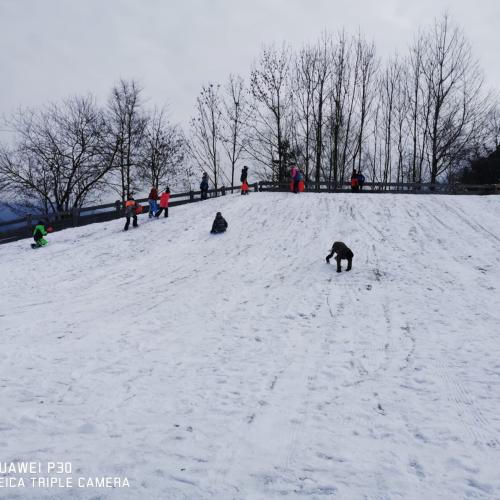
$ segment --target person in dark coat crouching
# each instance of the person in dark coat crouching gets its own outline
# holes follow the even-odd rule
[[[228,224],[226,220],[222,217],[221,212],[217,212],[216,216],[214,220],[211,232],[212,234],[225,232],[228,226]]]
[[[334,242],[330,254],[326,257],[326,261],[329,265],[331,257],[336,254],[335,258],[337,262],[337,272],[341,272],[341,260],[347,260],[348,262],[346,271],[350,271],[352,268],[352,260],[354,255],[352,251],[342,242]]]

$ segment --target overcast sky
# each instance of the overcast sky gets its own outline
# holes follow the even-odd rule
[[[136,78],[144,88],[144,94],[151,106],[168,104],[172,121],[186,125],[201,85],[208,81],[224,82],[231,71],[246,76],[263,43],[288,41],[294,47],[315,39],[324,30],[337,31],[343,27],[353,33],[360,29],[368,39],[374,39],[380,56],[386,57],[406,47],[419,27],[429,24],[447,10],[454,21],[463,27],[485,72],[488,84],[499,89],[500,0],[185,0],[0,0],[0,115],[7,115],[20,106],[34,106],[75,94],[94,93],[100,102],[105,102],[113,84],[121,78]]]

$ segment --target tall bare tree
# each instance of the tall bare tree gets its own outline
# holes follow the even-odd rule
[[[287,119],[291,109],[292,96],[290,80],[290,50],[284,45],[279,51],[273,46],[263,48],[258,62],[251,72],[250,83],[250,90],[253,97],[253,123],[250,129],[250,141],[247,150],[252,157],[262,166],[265,172],[270,170],[272,179],[281,182],[285,180],[290,150],[290,143],[287,137]]]
[[[359,107],[358,152],[358,171],[361,172],[363,164],[363,149],[365,141],[365,128],[371,113],[373,104],[377,96],[376,91],[376,84],[377,64],[375,47],[373,43],[369,44],[363,39],[361,35],[358,35],[356,49],[359,55],[360,72],[359,85]]]
[[[301,132],[304,165],[306,181],[311,178],[311,162],[313,162],[316,180],[320,180],[322,157],[324,146],[323,129],[325,118],[324,108],[328,93],[327,84],[331,69],[331,38],[326,32],[317,44],[309,45],[303,48],[295,59],[294,76],[294,105]]]
[[[407,93],[408,111],[408,130],[411,137],[411,175],[410,180],[414,183],[422,183],[423,165],[428,136],[427,129],[427,125],[430,109],[429,104],[429,100],[425,98],[425,90],[423,68],[423,64],[426,45],[425,38],[420,30],[409,50],[408,67]]]
[[[334,47],[333,56],[333,70],[331,74],[331,90],[329,97],[328,136],[329,148],[329,165],[328,180],[336,185],[343,183],[347,170],[354,166],[358,152],[359,138],[358,128],[357,105],[358,88],[361,78],[361,54],[356,50],[356,41],[343,32],[341,32]]]
[[[382,130],[384,146],[383,157],[383,169],[380,174],[381,180],[385,185],[390,181],[392,176],[393,146],[393,136],[395,115],[396,101],[398,90],[399,79],[401,78],[401,66],[397,60],[393,60],[389,64],[381,78],[380,83],[380,90],[382,109]]]
[[[97,107],[93,97],[73,97],[60,104],[53,104],[40,111],[26,110],[18,112],[10,121],[12,128],[16,131],[17,141],[15,147],[8,151],[4,150],[0,157],[0,174],[9,189],[14,193],[16,201],[27,207],[41,210],[45,213],[61,214],[98,197],[104,186],[104,181],[112,168],[117,149],[110,150],[105,147],[107,128],[103,114]]]
[[[245,129],[248,125],[249,115],[249,106],[244,81],[241,76],[230,75],[225,90],[225,98],[223,101],[223,119],[222,144],[229,162],[230,170],[231,187],[234,187],[235,170],[237,162],[240,160],[245,150],[247,139],[245,133]]]
[[[220,156],[223,136],[222,107],[220,92],[220,85],[211,83],[203,87],[197,99],[196,110],[196,114],[191,120],[191,139],[189,143],[189,149],[191,157],[195,162],[199,169],[208,172],[216,190],[220,179],[225,177],[222,167]]]
[[[138,176],[138,167],[141,159],[144,134],[148,119],[144,110],[141,96],[142,90],[135,80],[129,81],[121,80],[112,90],[111,96],[108,102],[107,120],[109,128],[108,143],[111,150],[118,146],[118,153],[115,157],[115,165],[116,179],[110,179],[110,185],[120,196],[124,201],[128,194],[140,188],[140,180]]]
[[[491,108],[487,115],[487,129],[486,148],[490,150],[497,150],[500,146],[500,107],[498,102],[493,101]]]
[[[459,164],[466,156],[470,144],[478,139],[477,135],[481,129],[487,108],[483,92],[483,78],[477,60],[473,57],[471,47],[464,34],[459,28],[452,25],[448,16],[444,15],[429,32],[426,41],[427,48],[422,70],[425,76],[426,94],[429,103],[430,111],[427,123],[427,130],[429,135],[430,159],[430,179],[432,183],[436,182],[438,176],[446,170]]]
[[[151,186],[157,187],[161,184],[167,183],[171,184],[174,178],[179,174],[179,170],[183,164],[185,152],[185,141],[181,131],[178,126],[172,125],[168,120],[165,108],[159,109],[155,107],[148,122],[144,135],[144,143],[141,149],[141,157],[138,165],[138,169],[141,180]]]

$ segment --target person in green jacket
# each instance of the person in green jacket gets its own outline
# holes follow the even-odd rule
[[[46,230],[45,225],[42,221],[39,221],[35,228],[33,233],[33,237],[35,241],[35,245],[31,246],[37,247],[41,247],[46,246],[48,242],[46,241],[44,237],[48,234]]]

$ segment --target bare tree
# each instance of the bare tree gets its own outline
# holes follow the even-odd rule
[[[17,201],[28,207],[56,214],[67,212],[74,207],[81,207],[84,202],[94,199],[103,189],[106,176],[113,167],[113,161],[117,152],[116,148],[112,151],[102,148],[106,138],[106,123],[102,113],[96,106],[93,97],[76,97],[65,100],[61,105],[54,104],[40,111],[28,110],[20,111],[9,121],[17,136],[17,143],[11,151],[3,151],[0,157],[0,174],[7,186],[14,194]]]
[[[380,166],[382,162],[381,157],[381,149],[379,144],[380,140],[380,122],[382,113],[381,109],[382,107],[380,98],[376,100],[373,118],[372,139],[373,141],[371,150],[368,153],[368,160],[370,168],[369,170],[372,183],[373,182],[380,182],[379,173],[381,170]]]
[[[230,165],[231,178],[231,187],[234,187],[235,167],[244,152],[247,141],[245,134],[245,128],[248,124],[249,114],[249,107],[246,96],[244,80],[239,76],[230,75],[226,88],[226,96],[223,102],[223,120],[222,143]]]
[[[395,83],[394,112],[395,110],[394,123],[395,145],[397,156],[396,181],[398,185],[403,182],[408,178],[410,172],[405,160],[407,159],[409,153],[407,144],[408,142],[408,130],[407,132],[409,102],[408,101],[408,88],[409,84],[408,67],[403,60],[394,62],[398,67],[397,76]]]
[[[323,170],[323,159],[325,148],[324,128],[327,118],[325,108],[330,92],[329,82],[331,77],[332,67],[332,54],[333,48],[331,35],[325,32],[316,44],[307,46],[301,51],[296,59],[294,78],[294,94],[299,122],[302,130],[302,148],[304,152],[305,180],[309,181],[313,173],[317,184],[321,181]]]
[[[203,87],[197,99],[196,110],[196,115],[191,120],[191,139],[189,145],[190,155],[197,165],[202,171],[207,171],[214,185],[217,190],[220,177],[224,177],[220,157],[220,148],[222,140],[222,106],[220,94],[220,86],[211,83]]]
[[[328,137],[329,145],[329,161],[328,182],[333,182],[335,186],[343,182],[348,168],[355,165],[355,161],[357,154],[358,137],[356,119],[356,105],[357,89],[360,79],[360,53],[352,50],[354,41],[346,36],[346,32],[341,32],[333,51],[333,69],[331,73],[331,91],[329,95]]]
[[[408,107],[408,126],[412,144],[411,153],[411,183],[422,182],[423,165],[428,136],[426,123],[427,125],[430,109],[429,104],[429,100],[425,98],[425,90],[423,68],[424,57],[426,45],[426,41],[421,32],[419,32],[410,48],[408,63],[407,97]]]
[[[365,138],[365,127],[370,115],[373,103],[376,97],[376,88],[374,84],[377,72],[377,65],[375,47],[373,43],[368,44],[359,34],[357,44],[357,50],[359,54],[360,73],[359,86],[359,121],[358,144],[358,171],[361,172],[363,163],[363,149]]]
[[[295,60],[293,84],[294,110],[300,133],[296,140],[297,143],[302,142],[303,158],[306,182],[310,180],[311,172],[310,161],[316,159],[316,178],[318,179],[321,166],[321,156],[323,149],[322,129],[324,120],[323,115],[323,108],[326,98],[325,84],[329,74],[328,51],[326,47],[319,44],[307,46],[301,50]],[[326,46],[326,33],[323,40]],[[297,148],[301,147],[297,144]]]
[[[490,110],[487,115],[487,130],[486,149],[491,150],[497,150],[500,146],[500,108],[498,102],[494,102]]]
[[[179,173],[179,170],[183,163],[185,151],[185,140],[179,127],[169,123],[165,109],[161,109],[155,108],[148,122],[144,135],[144,144],[141,150],[141,157],[138,167],[141,180],[146,182],[149,186],[153,186],[157,187],[161,184],[166,183],[170,184]]]
[[[430,109],[427,125],[430,151],[430,181],[435,183],[439,175],[466,158],[469,144],[478,139],[477,135],[482,126],[482,121],[487,111],[483,91],[483,79],[477,60],[473,59],[471,47],[465,36],[459,28],[453,26],[446,14],[441,20],[437,21],[427,37],[427,49],[422,69],[425,76],[426,94]]]
[[[107,120],[109,129],[108,138],[108,145],[111,150],[119,149],[114,159],[114,165],[117,175],[117,179],[110,179],[109,183],[113,190],[117,192],[123,201],[132,192],[139,188],[140,182],[137,169],[142,155],[141,149],[143,144],[144,134],[148,119],[143,109],[141,94],[142,90],[135,81],[129,81],[121,80],[112,90],[112,94],[108,103]]]
[[[258,64],[254,67],[251,73],[250,84],[251,93],[254,99],[253,103],[254,121],[251,127],[250,143],[247,150],[251,156],[263,166],[265,170],[271,170],[272,179],[281,182],[285,180],[290,151],[290,143],[287,137],[287,116],[290,112],[292,97],[290,82],[290,50],[284,45],[279,52],[275,46],[263,48]]]
[[[384,185],[391,181],[392,171],[393,122],[395,119],[395,109],[398,86],[398,82],[401,76],[401,67],[398,61],[394,60],[389,64],[381,78],[380,85],[380,91],[382,107],[382,129],[384,145],[383,168],[380,177]]]

